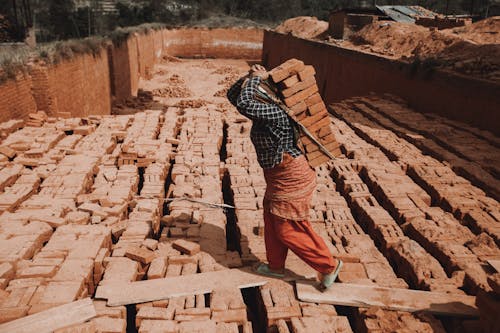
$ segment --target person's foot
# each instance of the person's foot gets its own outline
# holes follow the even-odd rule
[[[337,265],[335,269],[335,270],[328,274],[321,275],[320,282],[321,280],[320,285],[319,287],[321,291],[324,291],[331,287],[337,278],[340,271],[343,265],[343,262],[339,259],[337,259]]]
[[[267,263],[261,263],[256,267],[255,272],[257,273],[266,276],[281,278],[285,277],[284,270],[272,270]]]

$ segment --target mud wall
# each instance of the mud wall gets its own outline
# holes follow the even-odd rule
[[[111,60],[110,71],[111,69],[112,89],[112,93],[115,97],[115,101],[120,103],[129,98],[137,94],[140,75],[139,71],[138,40],[137,36],[132,36],[119,45],[110,47]]]
[[[321,94],[327,103],[336,102],[350,97],[365,95],[371,92],[380,93],[391,93],[399,96],[407,100],[412,108],[420,112],[429,112],[465,122],[500,135],[498,107],[500,103],[500,86],[493,83],[438,71],[428,72],[417,70],[408,64],[323,43],[299,38],[270,31],[266,31],[264,35],[263,54],[263,63],[269,68],[275,67],[287,59],[296,58],[314,66],[317,72],[317,78]]]
[[[15,80],[10,80],[0,84],[0,122],[8,121],[8,120],[16,118],[26,118],[29,113],[36,111],[36,106],[35,101],[31,93],[33,84],[30,75],[19,75]]]
[[[169,55],[173,56],[191,58],[220,58],[243,59],[261,59],[262,53],[263,30],[254,28],[213,29],[197,28],[189,29],[175,29],[163,31],[163,41],[164,49]]]
[[[164,55],[187,58],[217,58],[240,59],[260,59],[262,55],[263,30],[251,28],[217,29],[186,28],[157,31],[152,31],[147,34],[140,35],[136,34],[130,36],[128,40],[120,45],[112,47],[111,54],[111,68],[113,87],[113,95],[116,102],[121,103],[127,99],[137,95],[140,77],[147,79],[152,76],[155,65],[161,63]]]
[[[48,111],[48,115],[62,117],[84,117],[90,115],[103,115],[110,114],[111,106],[110,79],[109,71],[108,54],[103,48],[98,56],[88,55],[82,55],[70,60],[48,68],[48,85],[45,89],[49,98],[52,102],[52,107]]]

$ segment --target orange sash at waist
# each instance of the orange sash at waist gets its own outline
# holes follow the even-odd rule
[[[309,165],[305,157],[302,155],[296,158],[291,157],[289,154],[283,154],[283,162],[270,169],[264,169],[264,174],[267,185],[264,201],[264,209],[269,209],[271,213],[286,219],[295,220],[307,220],[309,216],[309,212],[311,200],[316,187],[316,173]]]

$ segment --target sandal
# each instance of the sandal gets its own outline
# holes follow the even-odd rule
[[[285,276],[285,274],[271,271],[267,263],[260,263],[255,270],[255,272],[261,275],[279,278],[284,278]]]
[[[340,271],[343,265],[343,264],[342,260],[338,259],[337,258],[338,262],[336,269],[332,272],[328,274],[322,276],[320,287],[321,290],[324,291],[331,287],[337,278]]]

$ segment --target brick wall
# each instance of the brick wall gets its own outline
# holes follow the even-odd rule
[[[112,67],[111,65],[115,101],[119,103],[133,96],[137,96],[139,78],[138,57],[137,36],[131,36],[127,41],[118,46],[111,47],[112,59]]]
[[[31,77],[27,75],[20,75],[14,80],[10,80],[0,85],[0,123],[15,118],[26,118],[29,113],[36,111],[36,105],[33,96],[31,95],[32,83]]]
[[[182,57],[205,58],[222,58],[245,59],[260,59],[262,54],[263,30],[259,29],[251,28],[214,29],[198,28],[191,28],[187,29],[172,29],[163,31],[164,49],[169,55]]]
[[[100,54],[94,57],[93,55],[82,55],[48,68],[48,86],[46,90],[47,97],[55,107],[49,109],[49,114],[53,116],[68,117],[84,117],[90,115],[103,115],[110,114],[111,108],[110,80],[108,58],[106,50],[102,49]]]
[[[159,63],[161,61],[163,53],[163,35],[162,31],[155,31],[151,34],[153,34],[154,48],[154,55],[155,63]]]
[[[296,58],[314,66],[317,73],[316,77],[323,99],[328,103],[340,101],[355,96],[364,96],[371,92],[395,94],[408,101],[411,107],[417,111],[433,113],[449,118],[454,119],[500,134],[498,106],[500,102],[500,86],[494,83],[436,70],[432,73],[414,71],[410,64],[318,42],[303,39],[266,30],[263,47],[263,62],[268,68],[272,68],[291,58]]]
[[[155,33],[151,32],[150,33],[137,36],[139,71],[140,76],[148,79],[152,77],[155,60],[155,55],[154,34]]]

